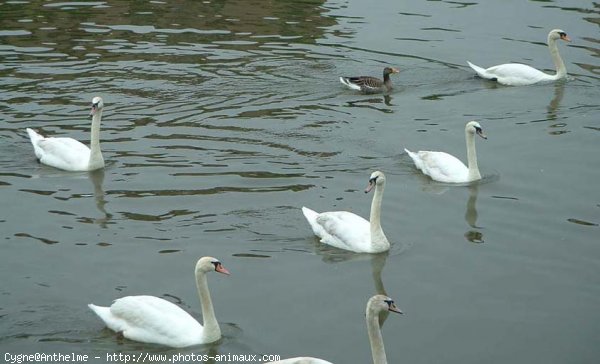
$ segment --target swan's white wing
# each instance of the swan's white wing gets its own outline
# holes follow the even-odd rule
[[[129,339],[142,342],[162,344],[173,347],[182,347],[198,343],[199,338],[202,334],[203,328],[193,317],[176,305],[163,299],[152,296],[128,296],[116,300],[108,309],[92,305],[90,306],[101,318],[110,329],[117,332],[122,332],[125,337]]]
[[[90,156],[90,149],[82,143],[72,138],[43,138],[36,141],[36,155],[42,163],[60,169],[72,171],[76,171],[87,170]]]
[[[502,84],[511,86],[528,85],[543,81],[553,80],[555,77],[540,71],[530,66],[516,63],[502,64],[484,69],[469,62],[468,63],[469,65],[480,77],[496,81]]]
[[[370,233],[370,226],[369,221],[353,213],[345,211],[334,211],[332,212],[324,212],[319,214],[316,221],[326,233],[320,236],[323,243],[342,249],[358,252],[368,252],[370,247],[371,240]]]
[[[468,168],[457,158],[445,152],[421,151],[415,153],[407,151],[413,160],[417,168],[434,180],[441,182],[453,183],[468,182]]]

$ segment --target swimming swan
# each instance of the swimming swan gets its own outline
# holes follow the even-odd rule
[[[178,306],[161,298],[153,296],[128,296],[118,299],[109,307],[103,307],[92,304],[88,305],[104,322],[109,329],[122,334],[126,338],[139,342],[160,344],[178,348],[214,342],[221,338],[221,331],[215,316],[205,273],[213,271],[229,275],[228,270],[223,267],[220,261],[212,257],[203,257],[198,260],[195,269],[196,283],[201,304],[204,326],[197,321],[189,314]]]
[[[49,166],[68,171],[93,171],[104,167],[104,161],[101,153],[99,136],[102,111],[104,106],[102,98],[97,96],[93,98],[91,113],[92,119],[90,148],[75,139],[66,137],[44,137],[33,130],[29,128],[26,129],[34,149],[34,153],[40,162]]]
[[[487,138],[478,122],[474,121],[469,121],[465,127],[465,133],[467,152],[468,167],[463,164],[459,159],[445,152],[425,151],[412,152],[407,149],[404,149],[412,159],[416,167],[435,181],[450,183],[463,183],[482,179],[478,168],[474,137],[475,133],[486,140]]]
[[[306,207],[302,207],[302,212],[310,225],[315,235],[321,238],[321,242],[338,248],[348,250],[359,253],[378,253],[386,251],[390,249],[390,244],[385,235],[381,227],[380,219],[382,199],[386,180],[385,175],[379,171],[371,173],[368,186],[364,192],[367,193],[375,188],[374,194],[371,205],[370,217],[369,221],[353,213],[345,211],[337,211],[318,213]]]
[[[555,65],[556,71],[555,75],[550,75],[527,65],[515,63],[502,64],[485,69],[475,65],[467,61],[468,65],[481,77],[487,79],[496,81],[501,84],[513,86],[528,85],[543,81],[553,81],[567,77],[566,67],[559,53],[556,41],[560,39],[569,42],[571,41],[565,32],[559,29],[555,29],[549,32],[547,40],[547,44],[549,48],[552,59]]]

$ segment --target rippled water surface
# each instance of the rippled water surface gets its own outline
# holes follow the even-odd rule
[[[598,3],[584,1],[408,2],[391,1],[252,1],[231,1],[120,1],[76,2],[0,1],[0,238],[0,347],[4,353],[76,353],[105,358],[106,353],[176,353],[313,355],[338,363],[368,363],[371,356],[364,321],[364,304],[374,292],[387,292],[406,314],[388,317],[382,330],[390,363],[595,363],[600,355],[600,189],[600,47]],[[151,294],[168,299],[201,319],[193,275],[194,262],[203,254],[219,257],[232,276],[211,275],[208,282],[224,337],[217,343],[178,350],[117,339],[86,306],[90,301],[103,306],[124,295]],[[393,245],[388,255],[358,255],[320,246],[298,208],[305,205],[317,210],[346,209],[367,217],[372,196],[362,193],[371,171],[384,170],[388,181],[383,203],[382,226]],[[48,135],[89,140],[89,102],[97,94],[105,99],[101,136],[106,169],[91,174],[64,172],[37,163],[24,129],[28,126]],[[415,170],[403,148],[444,150],[465,159],[463,124],[478,119],[489,138],[476,140],[483,181],[469,186],[450,186],[430,181]],[[570,75],[567,81],[523,87],[503,87],[474,77],[467,60],[483,66],[520,61],[552,73],[553,66],[544,40],[552,27],[566,30],[573,42],[558,44]],[[338,81],[339,75],[379,75],[386,64],[400,68],[390,95],[363,95],[344,89]]]

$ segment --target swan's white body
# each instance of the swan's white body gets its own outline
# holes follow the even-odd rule
[[[365,192],[369,192],[375,186],[375,190],[371,206],[370,221],[367,220],[353,213],[345,211],[335,211],[318,213],[306,207],[302,207],[302,211],[306,219],[310,225],[315,235],[321,238],[322,243],[333,246],[337,248],[352,251],[358,253],[379,253],[389,250],[390,244],[385,235],[381,227],[380,219],[382,199],[385,185],[385,175],[381,172],[377,171],[372,174],[369,181],[369,186]]]
[[[478,168],[474,137],[475,134],[479,134],[482,138],[487,139],[482,130],[480,125],[475,121],[469,121],[465,127],[465,134],[467,150],[468,167],[457,158],[445,152],[425,151],[412,152],[405,148],[405,150],[411,158],[418,169],[436,181],[448,183],[465,183],[475,181],[481,179],[481,175]]]
[[[402,314],[402,311],[397,307],[392,299],[384,295],[379,294],[371,297],[367,303],[366,312],[366,316],[367,330],[374,364],[387,364],[387,360],[379,320],[381,313],[390,311]],[[268,363],[266,364],[333,364],[328,361],[321,359],[310,357],[296,357]]]
[[[553,75],[545,73],[527,65],[515,63],[502,64],[485,69],[467,61],[468,65],[481,77],[486,79],[493,80],[505,85],[513,86],[528,85],[546,81],[553,81],[567,77],[566,67],[559,53],[556,41],[559,39],[570,41],[565,32],[559,29],[553,29],[548,35],[548,46],[557,72]]]
[[[99,137],[103,105],[103,100],[99,97],[94,97],[92,101],[92,108],[91,112],[92,118],[90,147],[72,138],[61,137],[57,138],[51,137],[44,137],[33,130],[29,128],[26,129],[34,149],[34,153],[41,163],[60,169],[68,171],[90,171],[102,168],[104,167],[104,161],[101,153]]]
[[[197,287],[202,307],[204,326],[197,321],[188,313],[169,301],[153,296],[129,296],[117,299],[110,307],[102,307],[91,304],[87,305],[103,320],[107,327],[129,339],[140,342],[160,344],[172,347],[184,347],[213,342],[221,338],[220,328],[216,319],[206,280],[206,273],[213,270],[225,274],[229,274],[219,261],[211,257],[203,257],[197,262],[195,272]]]

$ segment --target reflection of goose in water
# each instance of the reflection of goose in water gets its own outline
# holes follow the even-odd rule
[[[465,214],[465,219],[468,224],[474,230],[468,230],[465,234],[465,238],[469,241],[475,243],[483,243],[483,234],[477,230],[482,229],[476,225],[478,216],[476,205],[478,193],[479,184],[474,184],[469,187],[469,197],[467,201],[466,209]]]
[[[391,102],[392,98],[389,94],[384,94],[386,95],[382,95],[382,98],[374,98],[362,99],[351,101],[346,102],[350,107],[354,107],[367,108],[379,111],[386,113],[393,113],[393,109],[380,107],[378,105],[384,103],[387,107],[392,106]]]
[[[373,296],[368,300],[366,308],[366,318],[367,330],[374,364],[387,364],[387,360],[379,320],[380,315],[385,312],[393,312],[402,314],[402,311],[397,307],[392,299],[384,295],[377,294]],[[322,359],[307,357],[296,357],[273,362],[268,362],[272,364],[332,364]]]

